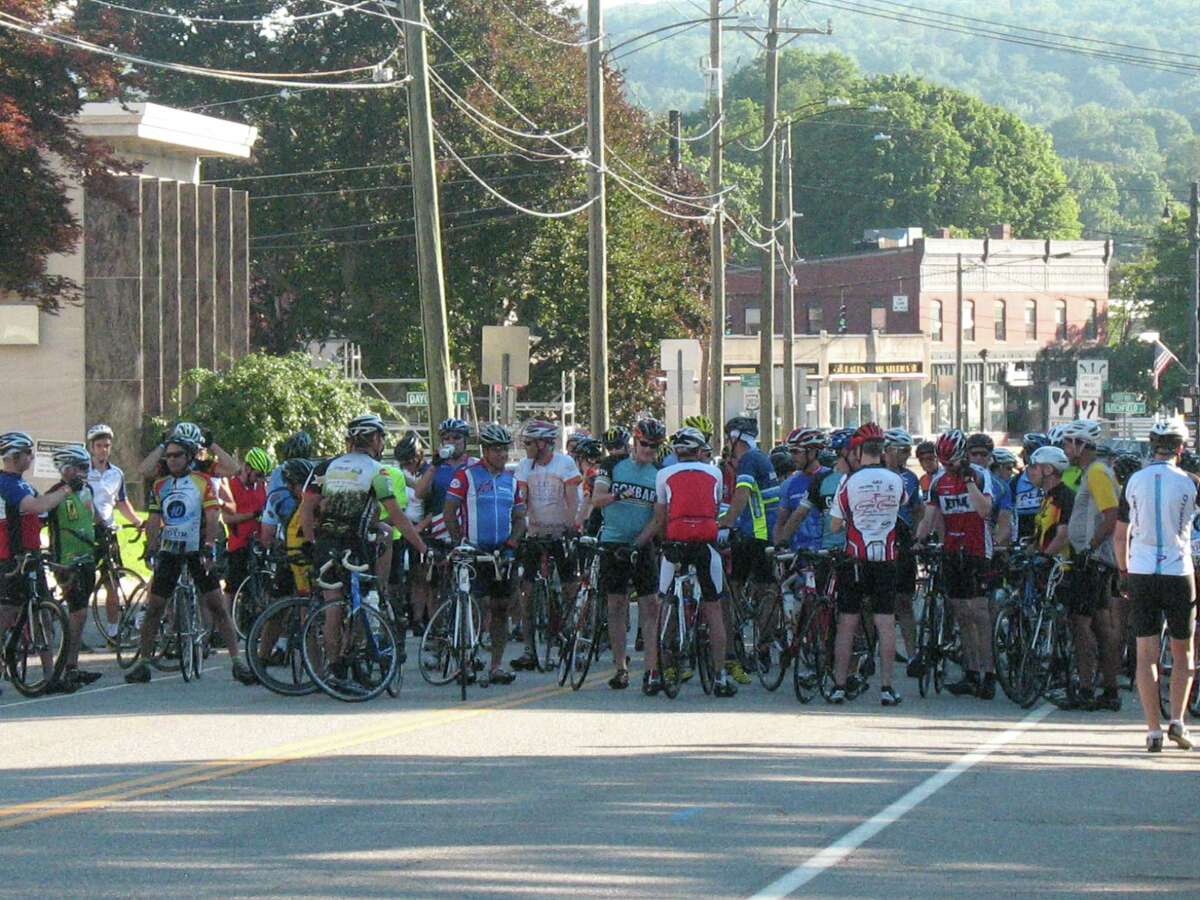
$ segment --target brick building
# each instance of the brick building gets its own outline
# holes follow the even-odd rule
[[[962,259],[965,421],[971,429],[1015,433],[1043,426],[1045,386],[1031,384],[1032,365],[1039,350],[1058,341],[1103,341],[1112,246],[1110,242],[1012,239],[1009,226],[997,226],[986,239],[953,239],[944,233],[926,238],[918,228],[867,232],[860,251],[845,255],[806,260],[796,264],[793,290],[797,361],[798,399],[807,395],[808,423],[829,426],[853,425],[870,418],[923,434],[947,428],[953,419],[958,263]],[[761,283],[758,271],[731,272],[726,279],[730,335],[726,339],[726,359],[732,366],[757,366]],[[776,292],[776,334],[782,333],[784,292]],[[780,404],[782,353],[777,351],[776,401]],[[741,396],[731,382],[730,406],[741,407]]]

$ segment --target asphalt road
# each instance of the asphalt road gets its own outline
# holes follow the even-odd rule
[[[409,665],[402,697],[349,706],[321,696],[287,699],[234,683],[222,656],[197,684],[157,674],[151,685],[125,686],[108,655],[86,660],[107,673],[96,685],[77,694],[26,701],[8,686],[0,700],[0,896],[283,895],[715,897],[785,894],[849,897],[1013,896],[1151,892],[1196,897],[1200,755],[1169,749],[1159,756],[1146,755],[1136,701],[1127,693],[1122,714],[1069,713],[942,696],[923,701],[903,678],[904,705],[883,710],[874,691],[848,706],[799,705],[786,687],[771,695],[755,683],[730,701],[706,697],[695,680],[674,701],[607,689],[603,667],[579,694],[554,687],[549,676],[522,674],[514,685],[475,691],[464,705],[453,688],[430,688]]]

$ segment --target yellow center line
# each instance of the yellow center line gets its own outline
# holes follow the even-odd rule
[[[51,818],[103,809],[122,802],[180,787],[207,782],[271,766],[302,760],[412,732],[466,720],[504,709],[526,705],[570,689],[551,684],[466,708],[445,707],[416,718],[277,745],[230,759],[216,760],[175,768],[167,771],[125,780],[88,790],[30,802],[0,807],[0,830]]]

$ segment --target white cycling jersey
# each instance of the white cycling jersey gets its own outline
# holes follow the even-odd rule
[[[1169,461],[1155,461],[1130,477],[1124,490],[1129,507],[1128,570],[1131,574],[1190,575],[1194,570],[1192,555],[1192,522],[1196,513],[1197,487],[1196,481]]]
[[[516,468],[516,479],[526,485],[528,506],[527,511],[528,531],[530,535],[558,534],[574,524],[567,514],[566,491],[575,492],[581,481],[581,475],[575,461],[569,456],[557,451],[546,465],[536,464],[529,458],[521,459]]]

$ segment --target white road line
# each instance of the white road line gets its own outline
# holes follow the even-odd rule
[[[996,736],[919,784],[890,805],[811,857],[805,862],[752,896],[750,900],[775,900],[786,897],[808,883],[822,873],[841,862],[863,845],[964,773],[1044,719],[1056,708],[1050,704],[1044,704],[1024,718],[1014,727]]]
[[[103,692],[137,686],[129,683],[120,683],[97,688],[79,690],[69,694],[58,694],[28,699],[20,701],[7,703],[0,703],[0,714],[5,710],[31,704],[49,702],[83,696],[90,696]],[[150,685],[181,678],[178,673],[174,675],[158,675],[151,680]],[[115,674],[123,676],[123,671]]]

